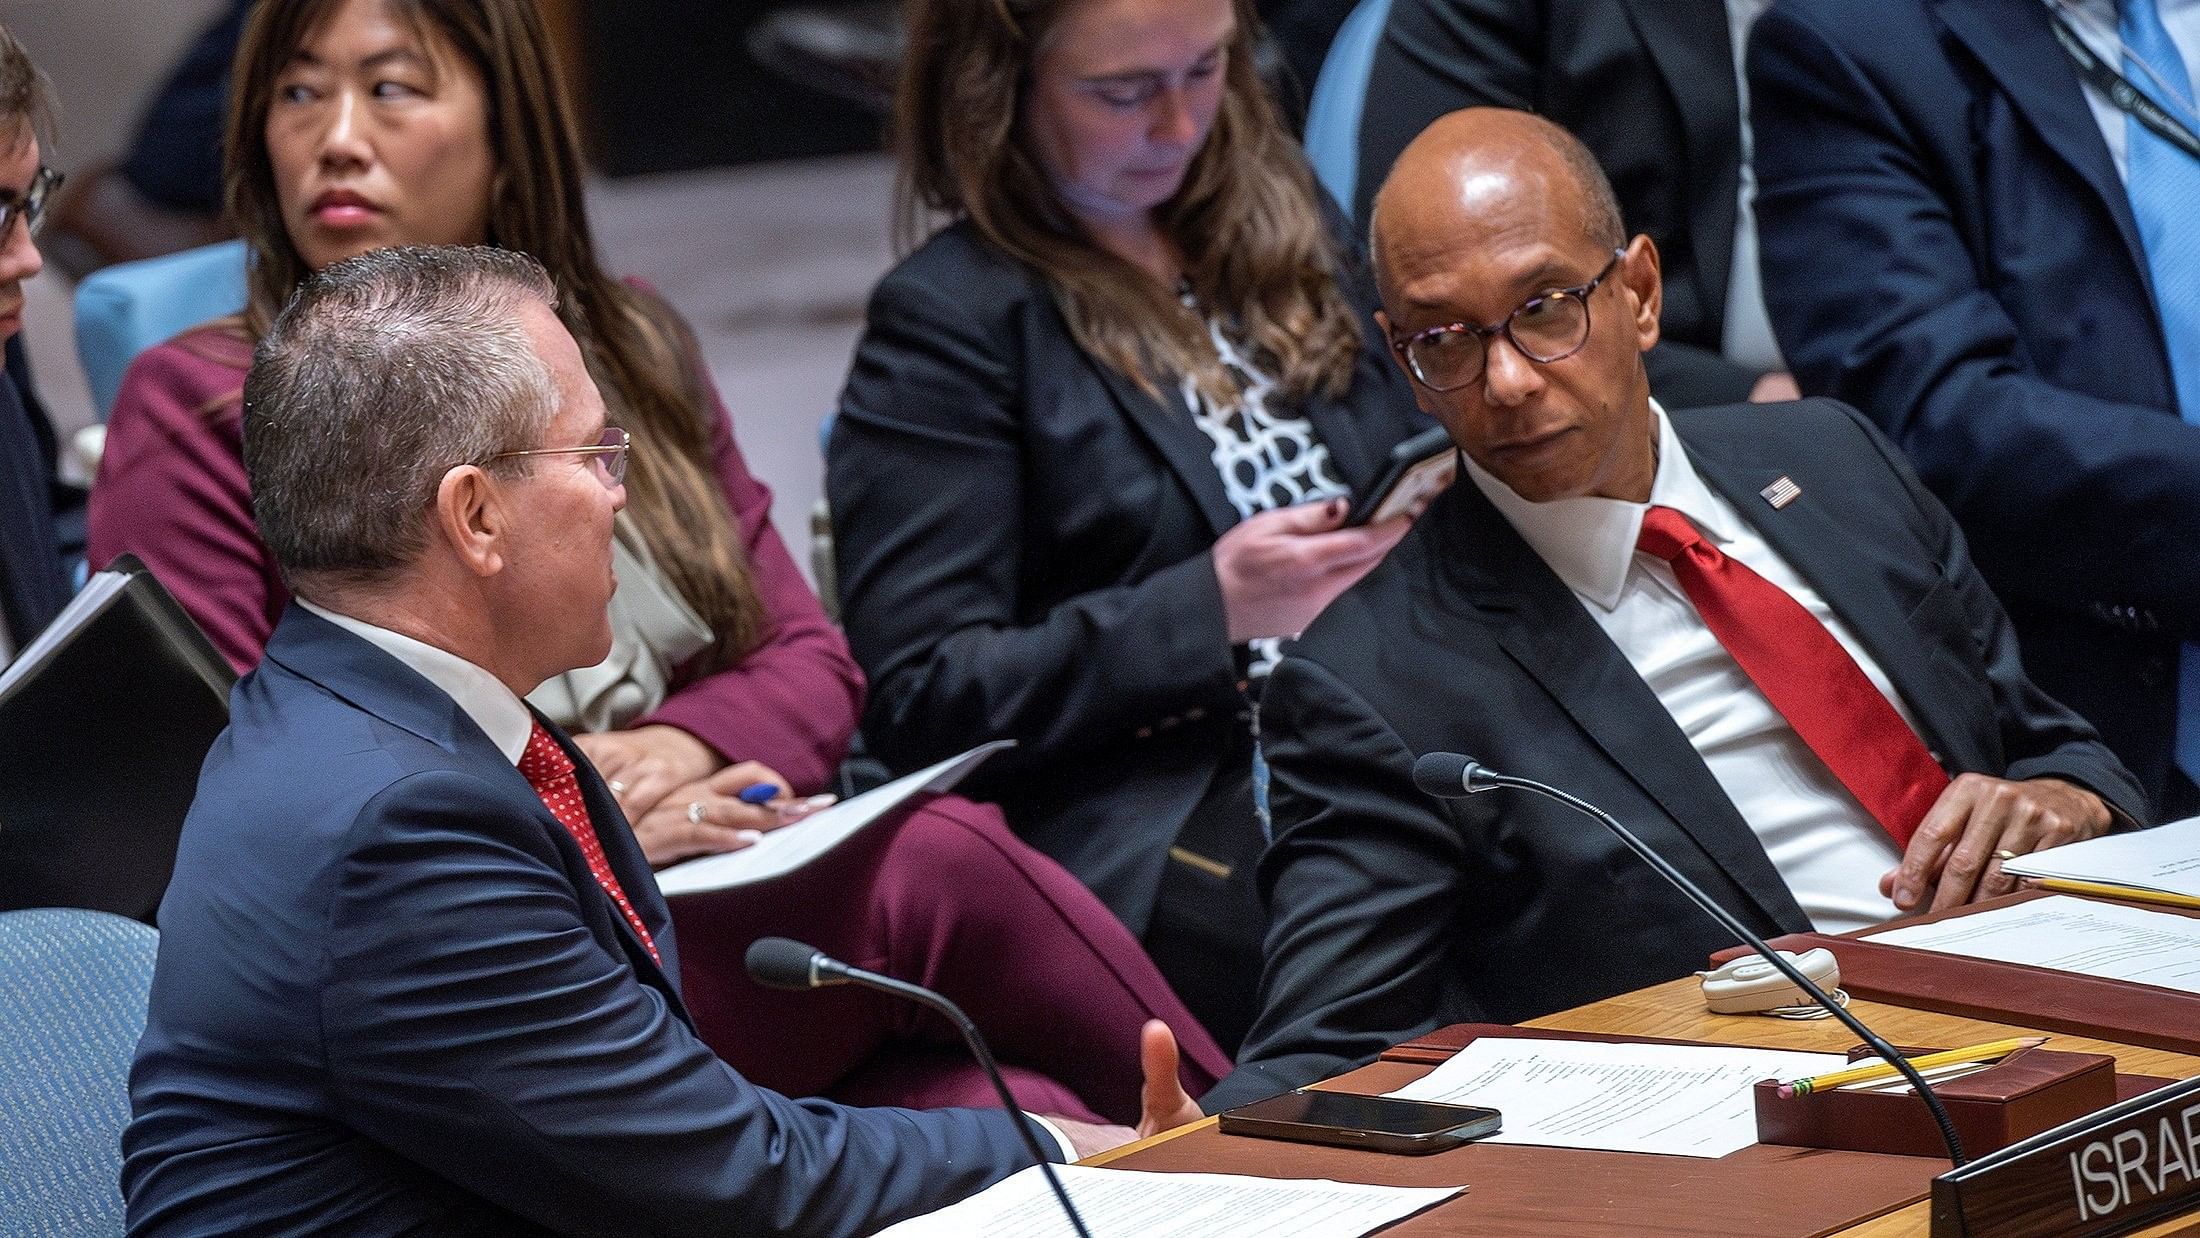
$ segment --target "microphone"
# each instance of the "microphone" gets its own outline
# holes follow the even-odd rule
[[[1950,1153],[1953,1167],[1962,1167],[1967,1160],[1951,1118],[1926,1080],[1901,1054],[1772,947],[1606,811],[1557,788],[1534,780],[1498,772],[1462,754],[1434,752],[1418,757],[1412,772],[1415,788],[1436,798],[1457,799],[1501,788],[1526,791],[1551,799],[1600,822],[1633,852],[1730,933],[1746,943],[1790,981],[1838,1019],[1910,1083],[1927,1106]]]
[[[982,1035],[966,1014],[953,1001],[928,988],[846,964],[811,946],[784,937],[764,937],[751,944],[744,959],[751,978],[768,987],[791,990],[808,990],[836,984],[855,984],[911,1000],[935,1010],[954,1024],[990,1081],[1030,1155],[1034,1158],[1078,1238],[1092,1237],[1044,1151],[1033,1120],[1014,1100]]]

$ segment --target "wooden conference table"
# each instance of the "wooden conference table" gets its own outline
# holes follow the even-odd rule
[[[1720,1016],[1704,1010],[1697,981],[1691,978],[1655,986],[1528,1022],[1527,1027],[1838,1052],[1854,1044],[1855,1035],[1834,1020],[1792,1021],[1756,1016]],[[1896,1044],[1945,1045],[1974,1044],[2026,1033],[2032,1029],[1860,1000],[1851,1006],[1875,1030]],[[2183,1078],[2200,1075],[2200,1057],[2058,1033],[2049,1033],[2054,1049],[2113,1054],[2120,1073]],[[1213,1126],[1212,1118],[1116,1150],[1087,1162],[1130,1168],[1192,1168],[1161,1147]],[[1929,1203],[1921,1201],[1838,1231],[1845,1238],[1890,1238],[1928,1234]],[[1424,1068],[1380,1062],[1344,1077],[1348,1090],[1385,1090]],[[1449,1231],[1442,1223],[1448,1210],[1458,1209],[1464,1222],[1470,1193],[1404,1224],[1417,1232],[1474,1232],[1471,1226]],[[2200,1214],[2134,1231],[2143,1238],[2200,1234]],[[1375,1154],[1342,1152],[1343,1157],[1367,1157]],[[1641,1233],[1661,1232],[1646,1222]]]

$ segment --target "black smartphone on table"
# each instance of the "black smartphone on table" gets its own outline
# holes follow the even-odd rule
[[[1365,497],[1355,503],[1345,524],[1357,526],[1384,521],[1412,510],[1449,486],[1456,476],[1458,450],[1443,427],[1434,427],[1397,444],[1390,452],[1384,468]]]
[[[1217,1118],[1222,1133],[1360,1148],[1382,1152],[1415,1155],[1437,1152],[1497,1133],[1502,1128],[1501,1112],[1492,1108],[1327,1091],[1298,1090],[1226,1111]]]

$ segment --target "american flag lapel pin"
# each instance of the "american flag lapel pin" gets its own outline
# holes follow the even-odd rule
[[[1774,510],[1783,509],[1801,495],[1801,488],[1786,475],[1782,475],[1759,492]]]

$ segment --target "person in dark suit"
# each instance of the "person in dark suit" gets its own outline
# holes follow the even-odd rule
[[[624,502],[626,432],[614,426],[534,260],[491,248],[392,248],[345,260],[312,277],[259,343],[245,398],[247,460],[260,527],[295,592],[260,665],[234,689],[231,724],[209,754],[161,911],[161,945],[131,1086],[123,1181],[131,1232],[854,1234],[955,1199],[1027,1163],[1008,1113],[855,1109],[755,1088],[703,1046],[681,1001],[672,923],[626,818],[579,746],[521,700],[543,678],[601,659],[611,640],[612,520]],[[1174,1083],[1173,1043],[1154,1022],[1145,1048],[1175,1117],[1190,1104]],[[1067,1151],[1109,1146],[1129,1132],[1057,1121]]]
[[[1141,939],[1186,1003],[1228,1049],[1251,1019],[1262,919],[1250,882],[1259,847],[1251,709],[1279,638],[1292,635],[1393,545],[1405,523],[1343,528],[1349,498],[1370,486],[1391,447],[1427,425],[1375,341],[1362,262],[1341,221],[1324,213],[1303,155],[1282,129],[1250,61],[1250,6],[1233,1],[1057,0],[1007,8],[936,1],[915,6],[898,121],[908,208],[957,218],[890,272],[875,291],[829,444],[828,475],[844,626],[872,686],[863,733],[887,764],[905,771],[990,737],[1018,740],[963,787],[1002,804],[1012,827],[1083,880]]]
[[[1394,553],[1320,617],[1274,672],[1261,715],[1277,835],[1260,873],[1272,907],[1261,1018],[1213,1107],[1321,1076],[1411,1036],[1457,1020],[1517,1021],[1687,973],[1728,942],[1720,929],[1605,831],[1549,801],[1518,795],[1440,801],[1415,789],[1410,772],[1422,753],[1460,751],[1499,770],[1555,783],[1612,812],[1738,916],[1762,932],[1847,929],[2010,889],[1993,857],[2092,836],[2146,812],[2135,784],[2088,726],[2026,680],[2006,618],[1976,572],[1948,515],[1861,417],[1832,401],[1665,412],[1651,400],[1639,355],[1657,339],[1660,286],[1655,244],[1626,234],[1591,155],[1555,125],[1524,113],[1478,108],[1438,121],[1401,158],[1375,209],[1375,255],[1388,333],[1422,400],[1464,451],[1468,477],[1436,501]]]
[[[40,132],[50,127],[53,103],[47,82],[12,35],[0,27],[0,340],[6,343],[6,375],[0,379],[0,665],[39,634],[66,604],[71,593],[56,523],[66,492],[58,481],[56,436],[31,385],[19,335],[25,305],[24,286],[44,265],[34,237],[51,189],[61,178],[43,165]]]
[[[1759,118],[1762,246],[1774,327],[1805,388],[1854,403],[1895,441],[1961,524],[1987,579],[2007,604],[2037,682],[2094,724],[2168,816],[2200,811],[2200,663],[2191,655],[2200,622],[2200,316],[2165,319],[2163,292],[2200,286],[2190,249],[2193,159],[2130,119],[2081,76],[2039,0],[1795,0],[1768,13],[1750,45],[1750,80]],[[2077,45],[2151,90],[2154,74],[2200,68],[2200,22],[2164,4],[2168,55],[2158,70],[2120,58],[2119,10],[2128,24],[2155,13],[2152,1],[2071,0],[2061,10]],[[2135,150],[2168,177],[2126,175]],[[2155,268],[2184,256],[2183,276]]]
[[[1796,393],[1764,324],[1746,196],[1749,132],[1734,33],[1765,7],[1761,0],[1395,0],[1374,62],[1362,121],[1356,217],[1365,221],[1375,191],[1400,152],[1429,122],[1459,108],[1494,105],[1536,111],[1564,126],[1589,146],[1615,187],[1627,227],[1650,234],[1662,253],[1665,295],[1660,344],[1646,356],[1653,390],[1670,407],[1788,398]]]

